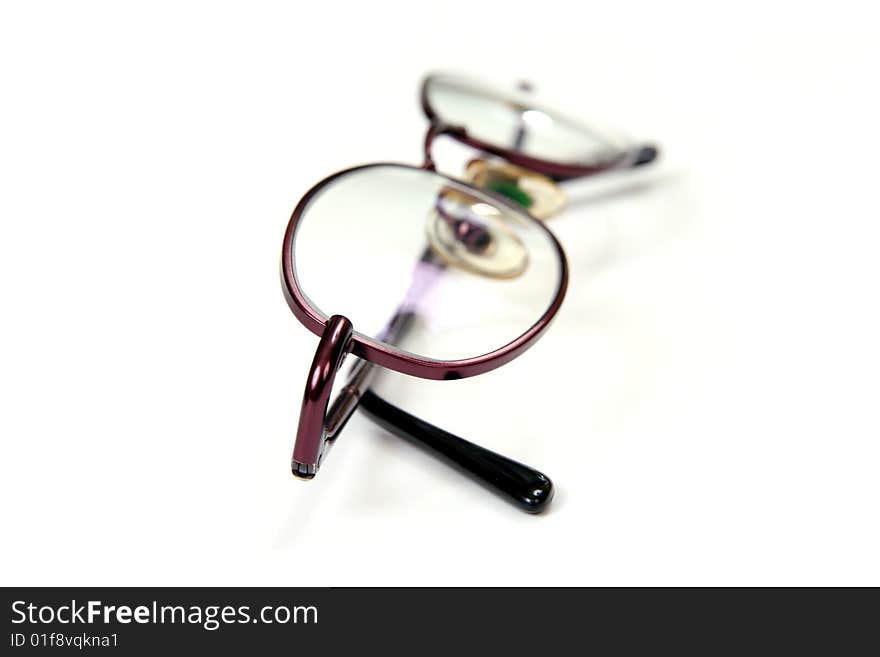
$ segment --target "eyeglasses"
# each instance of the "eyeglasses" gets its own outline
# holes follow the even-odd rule
[[[647,164],[657,158],[657,148],[610,137],[534,102],[528,90],[502,91],[464,77],[431,74],[422,82],[421,104],[429,120],[422,167],[390,163],[369,164],[344,170],[324,179],[308,191],[295,208],[285,233],[282,254],[282,283],[288,305],[302,324],[321,338],[307,377],[291,465],[295,477],[313,479],[354,410],[359,407],[393,434],[424,445],[529,512],[541,512],[553,496],[552,482],[541,472],[483,448],[410,415],[369,389],[380,367],[423,379],[454,380],[491,371],[519,356],[541,337],[561,306],[567,288],[568,270],[563,248],[542,221],[560,212],[566,201],[559,182]],[[439,136],[447,136],[486,155],[469,163],[463,181],[437,172],[431,149]],[[331,404],[331,393],[344,358],[350,354],[358,359]]]

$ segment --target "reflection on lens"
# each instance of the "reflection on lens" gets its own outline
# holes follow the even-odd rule
[[[506,226],[504,213],[497,206],[489,204],[468,192],[452,188],[444,188],[438,195],[434,210],[428,214],[427,229],[428,241],[433,250],[448,263],[480,275],[502,278],[512,278],[522,274],[528,265],[528,253],[525,246],[512,230]]]
[[[440,75],[429,78],[425,90],[428,104],[444,124],[464,129],[470,137],[502,149],[520,152],[524,155],[546,161],[577,166],[599,166],[617,160],[629,146],[627,141],[609,134],[599,133],[578,122],[555,111],[539,107],[528,93],[498,90],[477,81],[457,76]]]
[[[314,311],[325,318],[337,313],[350,318],[359,337],[413,355],[432,360],[458,360],[476,357],[499,349],[531,330],[559,295],[564,268],[561,251],[550,233],[533,217],[481,190],[431,171],[399,165],[372,165],[346,171],[320,184],[300,207],[292,248],[292,263],[296,281]],[[402,342],[388,324],[406,315],[408,327]]]

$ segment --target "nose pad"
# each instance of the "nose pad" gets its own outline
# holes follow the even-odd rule
[[[432,250],[447,263],[477,274],[494,278],[514,278],[522,274],[528,266],[529,258],[525,245],[507,224],[508,220],[502,210],[463,190],[447,187],[439,193],[434,207],[427,218],[426,229],[429,244]]]
[[[567,200],[565,192],[555,181],[539,173],[505,162],[481,159],[474,159],[466,166],[465,179],[474,185],[502,195],[527,209],[533,216],[541,220],[546,220],[559,214],[565,207]]]

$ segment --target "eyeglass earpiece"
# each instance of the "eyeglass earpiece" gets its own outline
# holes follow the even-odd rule
[[[637,153],[633,161],[632,167],[641,166],[655,161],[659,155],[659,149],[653,145],[649,144],[642,147]]]

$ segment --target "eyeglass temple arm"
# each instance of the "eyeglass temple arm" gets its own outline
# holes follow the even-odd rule
[[[476,479],[483,485],[530,513],[539,513],[546,508],[553,496],[553,485],[548,477],[535,469],[484,448],[437,427],[406,412],[383,399],[369,388],[377,369],[374,364],[361,359],[354,367],[346,384],[327,412],[327,441],[333,441],[358,406],[375,422],[394,435],[432,451]],[[393,343],[400,342],[414,323],[417,314],[410,312],[396,313],[386,329],[384,340]]]
[[[656,144],[648,143],[643,143],[630,150],[634,154],[631,159],[629,164],[629,168],[633,168],[645,165],[655,161],[659,157],[660,149]]]
[[[360,408],[375,422],[391,433],[433,452],[471,476],[483,485],[529,513],[539,513],[548,507],[553,495],[553,484],[547,476],[537,470],[477,445],[420,419],[391,404],[369,389],[360,396]]]
[[[484,485],[529,513],[539,513],[547,507],[553,496],[552,481],[541,472],[463,439],[403,411],[372,392],[369,387],[377,371],[377,365],[362,359],[353,367],[347,382],[330,405],[330,397],[335,376],[348,350],[353,330],[352,324],[347,318],[336,315],[328,320],[312,364],[306,386],[292,461],[292,473],[300,478],[309,479],[314,477],[323,458],[359,404],[374,421],[394,435],[418,444],[434,452],[472,476]],[[384,329],[383,341],[393,345],[402,341],[416,319],[416,313],[401,308]],[[431,259],[427,250],[422,259]]]
[[[377,370],[376,365],[362,359],[354,366],[347,382],[327,412],[326,428],[327,440],[331,444],[358,406],[375,422],[394,435],[432,451],[476,479],[483,485],[530,513],[539,513],[546,508],[553,496],[552,480],[539,471],[475,444],[411,415],[383,399],[368,388]],[[414,322],[416,315],[410,311],[396,314],[386,329],[384,340],[393,343],[401,341]]]
[[[335,377],[348,350],[353,331],[352,323],[345,317],[335,315],[328,319],[309,371],[305,387],[291,464],[292,473],[299,478],[310,479],[315,476],[325,451],[327,432],[325,419]]]
[[[333,402],[327,412],[326,421],[326,432],[328,441],[334,440],[347,423],[376,374],[378,368],[372,363],[365,360],[359,360],[352,368],[346,383]],[[398,311],[387,325],[384,334],[384,340],[392,344],[400,341],[409,329],[415,318],[415,314],[411,312],[402,312]]]

